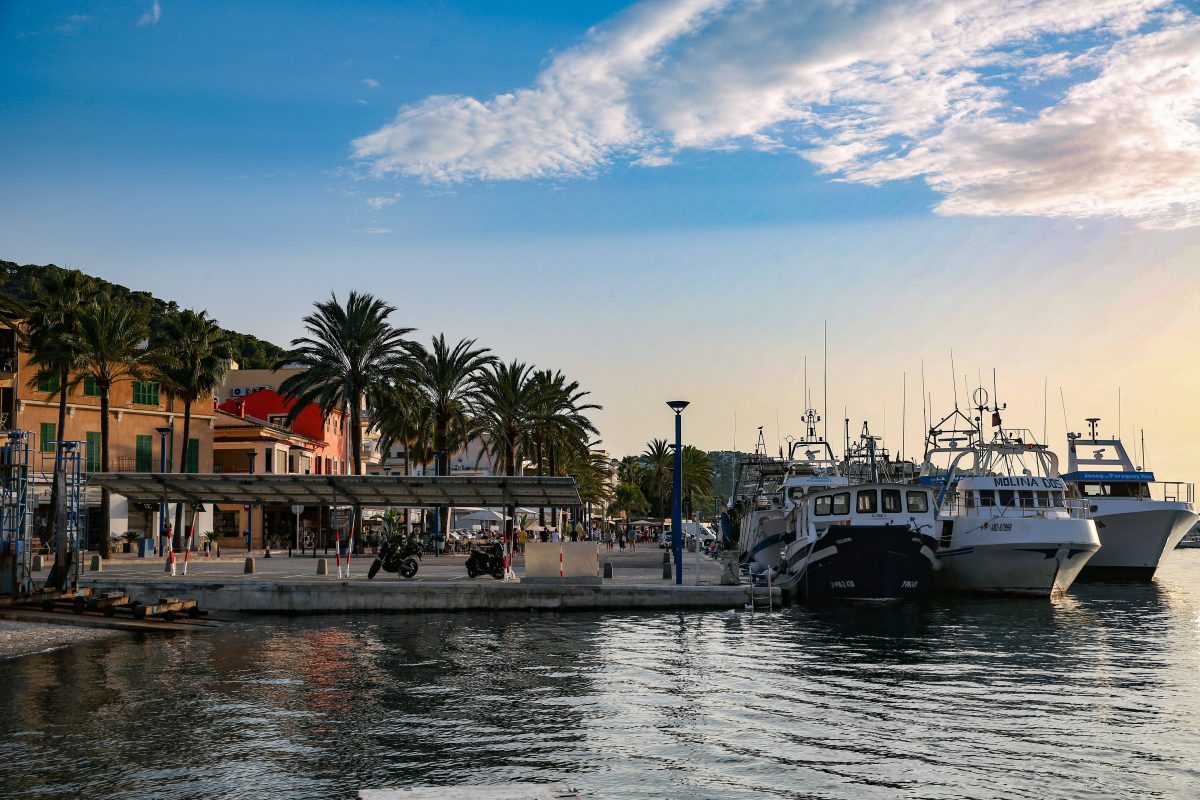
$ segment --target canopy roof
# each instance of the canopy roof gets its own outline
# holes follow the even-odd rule
[[[124,496],[133,502],[157,503],[162,501],[202,503],[277,504],[313,506],[347,505],[380,506],[431,506],[443,505],[500,506],[511,504],[530,506],[561,507],[580,505],[581,501],[575,479],[568,477],[417,477],[374,475],[356,476],[342,475],[96,473],[91,476],[91,483]]]

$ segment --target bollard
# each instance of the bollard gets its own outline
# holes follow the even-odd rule
[[[317,560],[317,575],[328,575],[328,563],[327,559],[322,558]]]
[[[604,562],[603,573],[603,577],[606,579],[612,579],[613,575],[613,567],[611,562]]]
[[[265,552],[264,557],[266,558],[270,558],[271,556],[271,552],[269,548],[269,547],[265,549]]]
[[[673,578],[672,568],[669,562],[664,562],[663,567],[663,579],[669,579]]]
[[[663,552],[663,563],[664,567],[670,566],[671,561],[671,550],[667,550]]]
[[[32,561],[32,572],[38,572],[42,571],[43,567],[43,556],[40,554],[34,554]]]
[[[99,555],[93,555],[91,558],[90,571],[94,572],[98,572],[102,571],[103,558]]]
[[[246,557],[245,562],[244,570],[244,574],[251,574],[255,573],[255,562],[253,557]]]

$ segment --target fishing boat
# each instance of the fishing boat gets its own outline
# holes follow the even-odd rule
[[[930,488],[882,479],[876,449],[875,440],[865,428],[866,480],[855,484],[807,491],[791,515],[795,534],[785,551],[786,572],[775,583],[793,598],[806,601],[833,599],[860,600],[898,600],[927,590],[936,561],[937,540],[933,535],[936,519]],[[858,473],[848,452],[845,469],[849,474]]]
[[[1100,418],[1088,418],[1089,436],[1068,432],[1068,471],[1064,476],[1073,494],[1087,503],[1099,535],[1102,549],[1087,562],[1080,579],[1118,579],[1147,581],[1152,579],[1161,561],[1169,551],[1175,548],[1199,519],[1194,506],[1194,489],[1191,483],[1157,481],[1154,474],[1135,465],[1119,437],[1101,438],[1096,434]]]
[[[1067,498],[1067,485],[1059,472],[1057,455],[1034,440],[1030,432],[1003,428],[998,407],[988,408],[986,390],[976,391],[977,416],[973,421],[957,409],[930,430],[920,482],[937,489],[936,501],[939,568],[934,575],[934,586],[940,590],[1045,597],[1065,592],[1101,545],[1086,502]],[[989,411],[995,432],[991,441],[983,441],[982,422]],[[947,457],[946,468],[939,467],[939,457]]]

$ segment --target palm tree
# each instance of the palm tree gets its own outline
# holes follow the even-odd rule
[[[681,485],[683,496],[687,499],[688,509],[694,513],[693,496],[697,493],[703,497],[709,495],[713,489],[713,480],[714,472],[712,464],[707,454],[691,445],[685,445],[682,454]]]
[[[647,446],[640,459],[645,470],[644,477],[647,494],[653,497],[659,517],[662,519],[664,502],[668,494],[673,470],[673,454],[670,447],[665,439],[653,439]]]
[[[469,419],[479,401],[480,385],[485,369],[495,361],[487,348],[476,348],[476,340],[460,340],[453,348],[448,345],[443,334],[433,337],[430,349],[417,348],[412,373],[414,383],[424,394],[432,410],[434,435],[433,440],[434,450],[438,452],[437,469],[440,476],[448,473],[450,452],[448,446],[452,428],[457,428],[460,434],[467,431]]]
[[[478,419],[480,426],[488,435],[495,462],[501,466],[501,474],[514,476],[517,472],[518,454],[533,425],[538,386],[531,380],[532,366],[515,360],[510,363],[494,363],[484,374],[480,384],[479,412]]]
[[[285,420],[289,426],[309,404],[316,404],[326,419],[335,411],[341,411],[349,419],[354,475],[362,475],[362,411],[373,388],[383,383],[388,376],[405,370],[413,343],[403,338],[414,329],[393,327],[386,319],[397,309],[371,295],[351,292],[344,306],[339,303],[335,294],[328,300],[315,303],[315,312],[303,319],[309,335],[291,341],[292,348],[281,357],[273,367],[278,370],[288,365],[300,364],[305,370],[284,380],[280,386],[280,394],[296,401]]]
[[[534,426],[530,434],[531,444],[539,475],[562,475],[559,465],[560,455],[565,456],[572,452],[579,454],[587,454],[590,438],[599,433],[586,415],[587,411],[600,409],[601,405],[581,402],[591,393],[581,390],[577,381],[568,381],[561,371],[539,370],[532,378],[536,388],[537,405]],[[545,525],[545,508],[539,508],[539,524]]]
[[[214,394],[227,372],[233,353],[228,336],[205,311],[184,310],[168,314],[161,327],[156,330],[152,342],[157,368],[157,376],[169,392],[183,402],[182,448],[178,472],[182,473],[187,470],[193,404],[203,397]],[[173,548],[179,550],[183,544],[183,503],[176,505]]]
[[[54,470],[47,526],[52,535],[57,525],[58,493],[58,477],[62,470],[62,447],[67,416],[67,401],[72,370],[78,360],[73,336],[77,333],[79,313],[94,292],[94,280],[80,271],[49,268],[43,274],[37,293],[27,309],[24,328],[20,335],[23,348],[30,354],[30,362],[35,368],[29,384],[32,389],[43,383],[53,386],[58,395],[58,414],[56,432],[59,442],[55,449]],[[11,321],[21,309],[12,304],[6,317]]]
[[[110,430],[110,391],[115,384],[128,380],[141,380],[146,374],[148,324],[145,316],[131,305],[108,294],[101,294],[79,310],[77,319],[78,329],[72,341],[78,348],[78,369],[71,383],[77,384],[87,377],[94,382],[100,396],[101,472],[109,471]],[[100,555],[107,559],[110,555],[110,491],[102,487]]]

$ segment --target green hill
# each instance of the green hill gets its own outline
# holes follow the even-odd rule
[[[12,262],[0,261],[0,296],[6,296],[22,303],[27,303],[35,296],[43,276],[47,271],[64,269],[54,265],[19,265]],[[282,348],[248,334],[224,329],[231,337],[239,366],[243,368],[269,368],[285,352]],[[101,285],[117,296],[122,296],[134,304],[143,307],[153,318],[180,308],[176,302],[160,300],[147,292],[138,291],[91,276]]]

